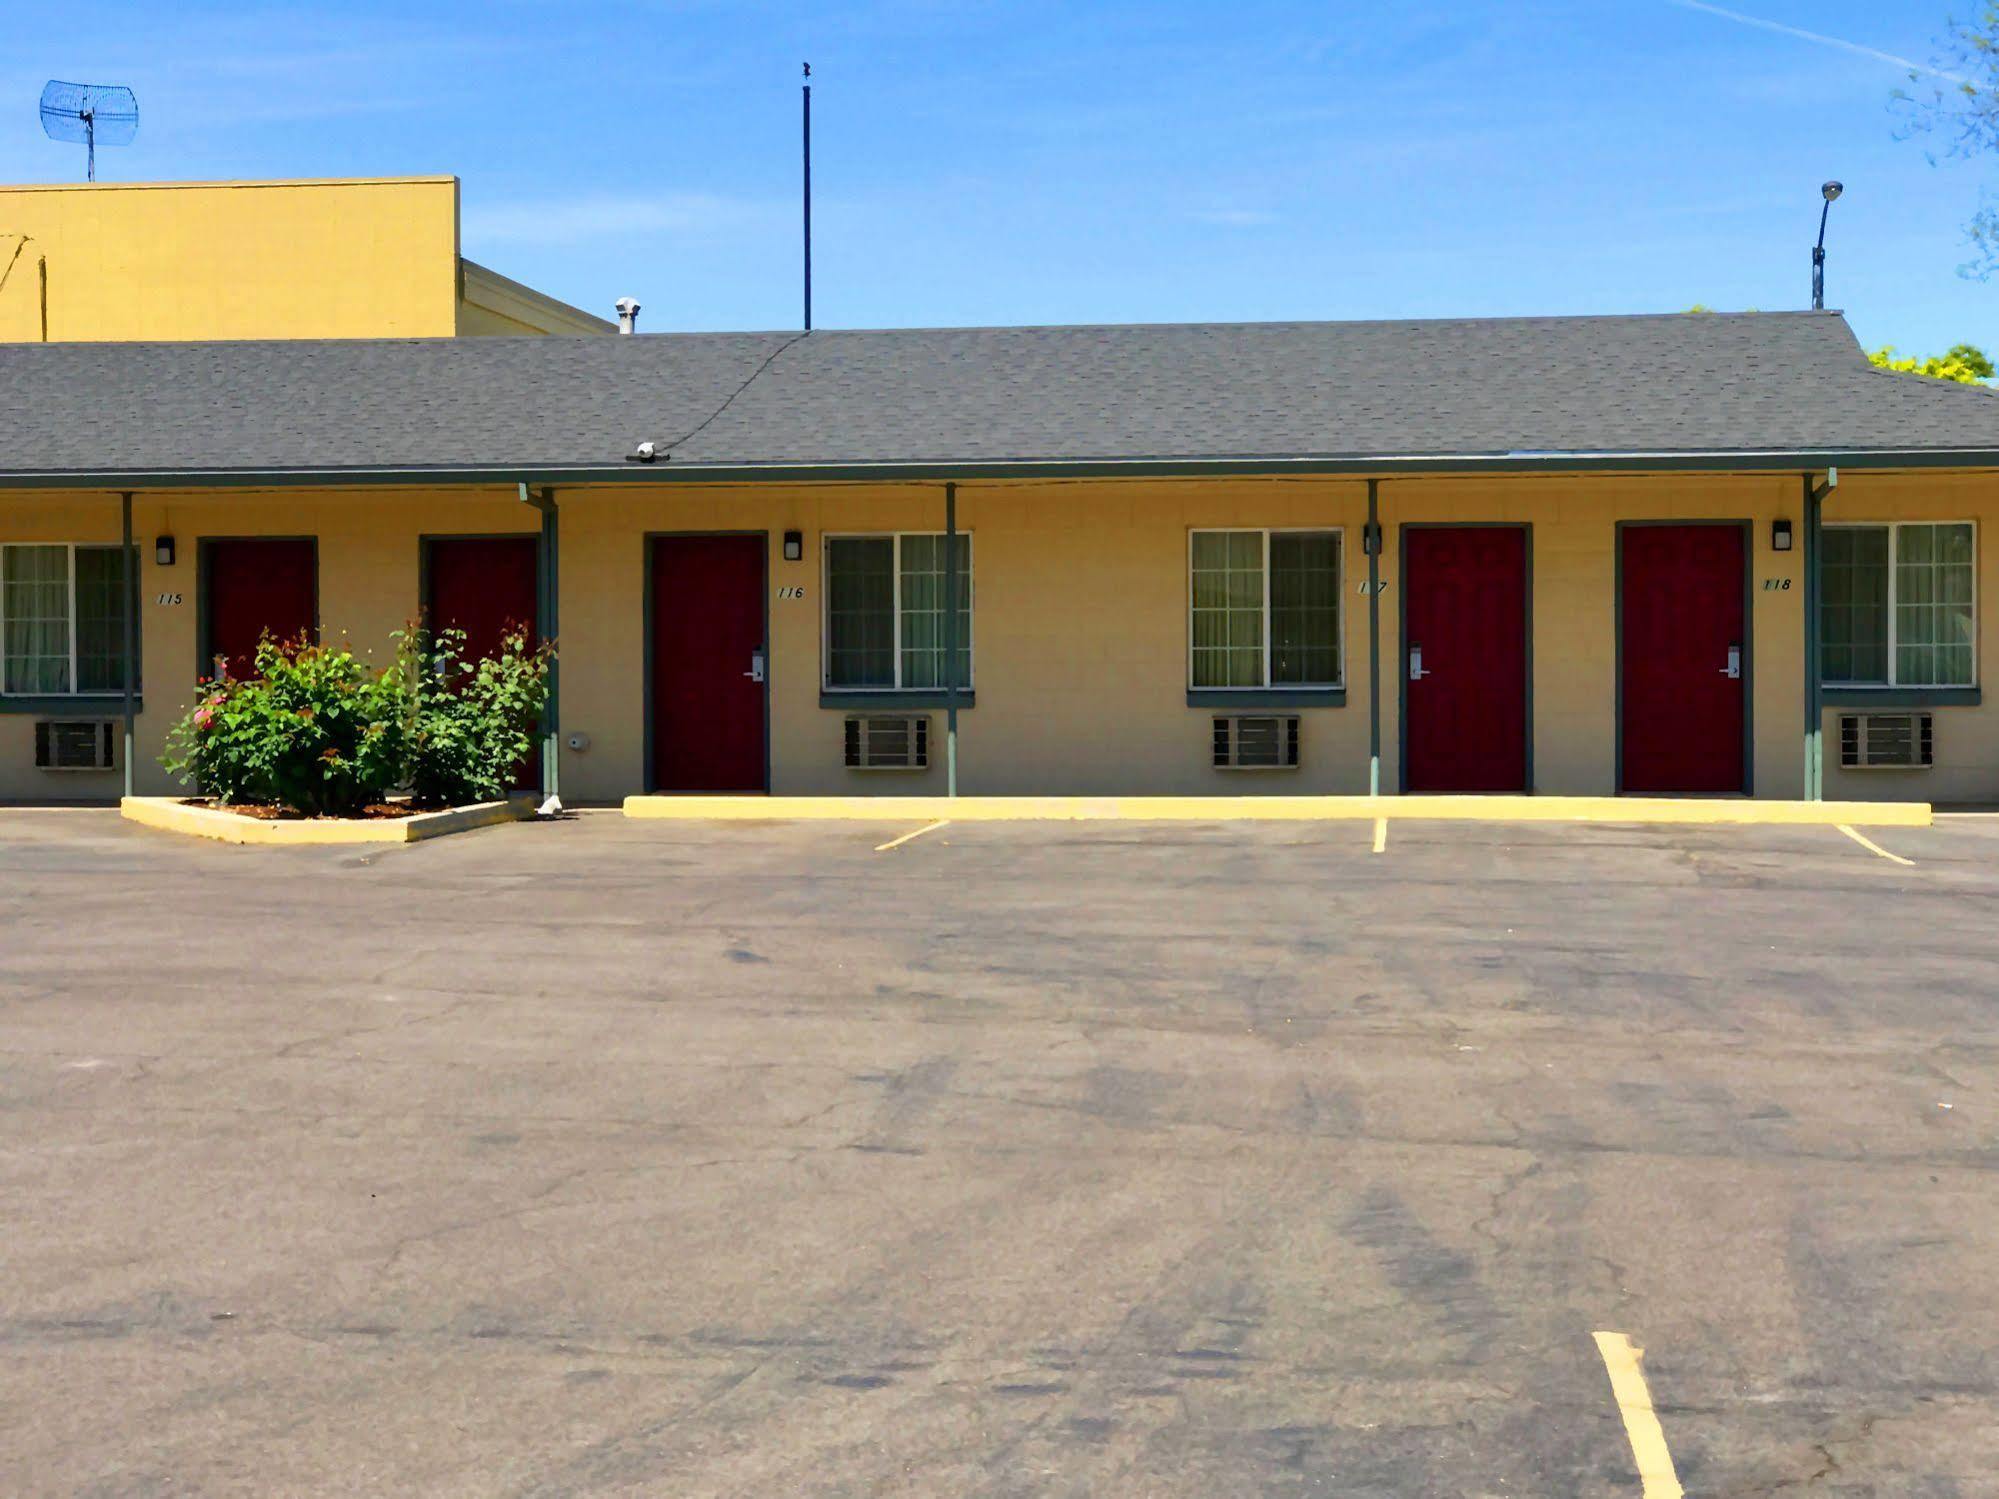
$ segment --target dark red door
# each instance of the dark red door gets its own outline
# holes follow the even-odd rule
[[[465,631],[464,657],[472,662],[496,654],[509,627],[525,627],[532,644],[538,627],[538,539],[532,536],[481,538],[437,538],[428,543],[428,619],[432,630],[455,629]]]
[[[530,645],[538,641],[539,540],[532,536],[434,538],[427,543],[426,619],[432,630],[456,629],[465,632],[464,660],[474,662],[497,654],[508,631],[525,628]],[[541,759],[538,751],[522,764],[514,782],[516,789],[533,789],[541,784]]]
[[[766,789],[765,540],[762,536],[655,537],[651,546],[654,789],[664,792],[759,792]]]
[[[200,674],[213,675],[217,656],[226,658],[228,675],[242,680],[253,674],[255,649],[265,633],[283,642],[317,634],[316,547],[312,539],[209,539],[201,547],[206,618]]]
[[[1724,793],[1745,791],[1745,724],[1748,663],[1745,630],[1745,534],[1738,524],[1627,526],[1621,532],[1621,790],[1653,793]]]
[[[1412,792],[1518,793],[1527,790],[1528,682],[1528,542],[1524,526],[1411,528],[1403,531],[1406,789]]]

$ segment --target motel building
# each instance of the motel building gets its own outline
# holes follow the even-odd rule
[[[587,315],[508,282],[519,327],[463,326],[453,182],[450,227],[388,253],[410,272],[442,259],[431,327],[373,337],[346,323],[209,338],[201,306],[170,327],[120,325],[118,302],[160,301],[161,276],[66,312],[63,256],[46,256],[53,337],[25,313],[0,344],[0,801],[100,801],[177,789],[157,762],[167,732],[218,660],[240,672],[262,633],[347,641],[386,659],[391,633],[419,612],[488,642],[512,619],[560,641],[544,776],[569,802],[613,802],[633,793],[1098,795],[1515,792],[1999,802],[1999,706],[1982,703],[1991,527],[1999,522],[1999,394],[1873,370],[1837,312],[608,336]],[[383,241],[441,208],[375,210],[383,184],[297,184],[349,190],[339,216]],[[244,261],[220,273],[258,299],[259,250],[246,231]],[[102,188],[67,192],[100,213]]]

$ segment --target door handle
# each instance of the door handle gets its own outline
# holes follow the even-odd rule
[[[1733,680],[1740,680],[1742,673],[1742,647],[1737,644],[1729,646],[1727,656],[1727,665],[1720,669],[1720,673]]]
[[[1422,665],[1422,646],[1412,644],[1409,648],[1408,669],[1408,678],[1411,682],[1420,680],[1429,674]]]
[[[759,684],[764,683],[766,674],[765,659],[765,653],[761,648],[752,652],[750,670],[742,674],[748,679]]]

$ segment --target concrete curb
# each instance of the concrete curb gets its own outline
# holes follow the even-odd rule
[[[523,797],[423,813],[396,819],[309,819],[263,820],[212,807],[190,805],[181,797],[121,797],[120,814],[124,818],[155,829],[242,845],[293,846],[411,843],[535,816],[533,798]]]
[[[1805,825],[1930,826],[1933,813],[1928,803],[1814,802],[1711,798],[1484,796],[1054,797],[920,797],[902,796],[792,797],[644,795],[625,799],[624,816],[645,819],[708,820],[848,820],[878,822],[946,819],[956,822],[1023,820],[1286,821],[1399,819],[1504,822],[1569,822],[1710,825]]]

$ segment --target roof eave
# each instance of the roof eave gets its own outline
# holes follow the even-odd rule
[[[0,470],[0,489],[70,489],[107,490],[405,487],[442,484],[473,486],[787,482],[902,482],[1022,479],[1239,477],[1297,475],[1333,477],[1616,472],[1789,472],[1837,467],[1856,469],[1999,469],[1999,449],[1930,449],[1926,448],[1516,452],[1454,455],[1383,454],[1107,459],[1030,459],[841,463],[723,463],[681,462],[521,465],[441,465],[406,467],[275,467],[248,469]]]

